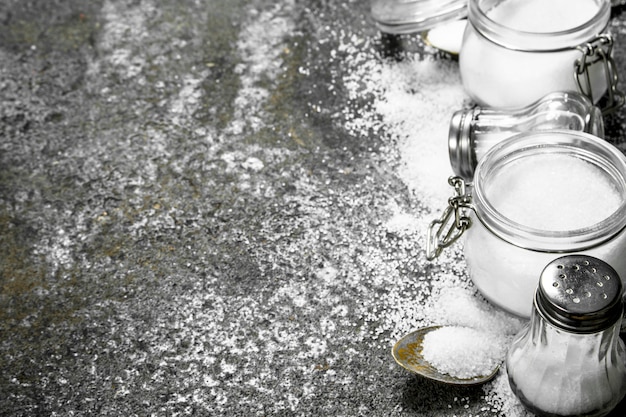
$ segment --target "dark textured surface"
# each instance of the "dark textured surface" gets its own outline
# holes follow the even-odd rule
[[[389,351],[398,335],[429,318],[403,314],[429,294],[429,277],[446,269],[463,280],[463,259],[457,250],[439,265],[425,262],[422,234],[395,231],[388,223],[397,211],[424,222],[442,208],[425,202],[421,183],[408,183],[401,172],[403,150],[376,120],[371,104],[376,88],[363,85],[363,94],[346,80],[367,83],[350,72],[388,58],[391,67],[409,58],[429,60],[454,74],[456,61],[425,47],[414,36],[392,42],[381,38],[368,19],[367,2],[312,0],[307,1],[219,0],[204,1],[128,0],[3,0],[0,4],[0,413],[4,415],[372,415],[443,416],[496,415],[482,388],[450,388],[412,376],[394,363]],[[615,55],[621,73],[626,66],[626,18],[622,14],[611,23],[618,43]],[[626,109],[607,119],[608,138],[619,146],[624,134]],[[410,93],[432,101],[428,86]],[[416,116],[429,120],[428,111],[416,108]],[[455,108],[431,109],[447,117]]]

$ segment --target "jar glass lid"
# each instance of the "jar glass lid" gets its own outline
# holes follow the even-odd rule
[[[463,18],[467,16],[467,0],[371,0],[371,15],[377,26],[383,32],[394,34],[402,34],[422,32],[444,23]]]

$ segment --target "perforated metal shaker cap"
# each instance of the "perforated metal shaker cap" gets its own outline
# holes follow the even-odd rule
[[[589,333],[604,330],[617,322],[622,316],[623,308],[622,293],[623,289],[621,279],[615,270],[605,262],[594,257],[583,255],[568,255],[556,259],[547,265],[541,275],[538,287],[535,296],[535,305],[540,314],[554,326],[570,331],[582,333]]]

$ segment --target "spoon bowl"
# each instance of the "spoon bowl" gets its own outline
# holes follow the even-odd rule
[[[478,385],[488,382],[496,376],[499,370],[500,366],[496,366],[494,370],[487,375],[480,375],[468,378],[459,378],[446,373],[441,372],[425,360],[422,354],[423,346],[423,341],[426,334],[442,327],[443,326],[431,326],[418,329],[404,336],[398,340],[392,349],[392,354],[396,362],[401,366],[411,372],[443,383],[454,385]]]
[[[461,51],[463,37],[467,23],[467,19],[461,19],[442,24],[422,33],[422,37],[425,43],[430,46],[453,55],[454,56],[458,56]]]

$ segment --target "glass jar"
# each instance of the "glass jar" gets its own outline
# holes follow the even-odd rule
[[[622,399],[626,392],[626,350],[619,336],[621,319],[623,311],[621,280],[616,271],[603,261],[593,257],[582,255],[568,255],[554,260],[546,266],[540,277],[534,300],[534,308],[529,322],[515,338],[507,353],[506,368],[511,389],[526,408],[537,415],[601,417],[607,415]]]
[[[478,105],[502,108],[524,107],[553,91],[580,91],[597,103],[608,89],[612,101],[617,101],[611,95],[616,92],[617,76],[611,54],[613,41],[611,35],[606,32],[610,16],[611,0],[469,0],[468,23],[464,36],[459,61],[461,77],[465,90]]]
[[[626,157],[616,148],[607,142],[587,133],[567,130],[547,130],[523,133],[505,140],[489,150],[477,166],[472,183],[467,185],[460,177],[450,178],[455,192],[441,218],[431,222],[428,232],[427,258],[434,259],[445,248],[464,235],[464,253],[470,277],[482,294],[494,304],[520,317],[529,317],[538,277],[544,267],[558,254],[582,253],[603,259],[613,267],[622,277],[626,276]]]
[[[370,4],[371,16],[378,29],[385,33],[396,34],[404,34],[422,32],[434,27],[442,23],[453,21],[467,16],[467,0],[371,0]]]
[[[586,96],[576,92],[555,92],[547,95],[538,101],[524,108],[510,110],[485,108],[478,106],[465,110],[460,110],[454,113],[450,122],[448,144],[450,162],[453,172],[466,180],[471,181],[477,163],[491,147],[505,139],[519,133],[530,130],[567,129],[587,132],[604,139],[604,124],[600,109],[592,104]]]

